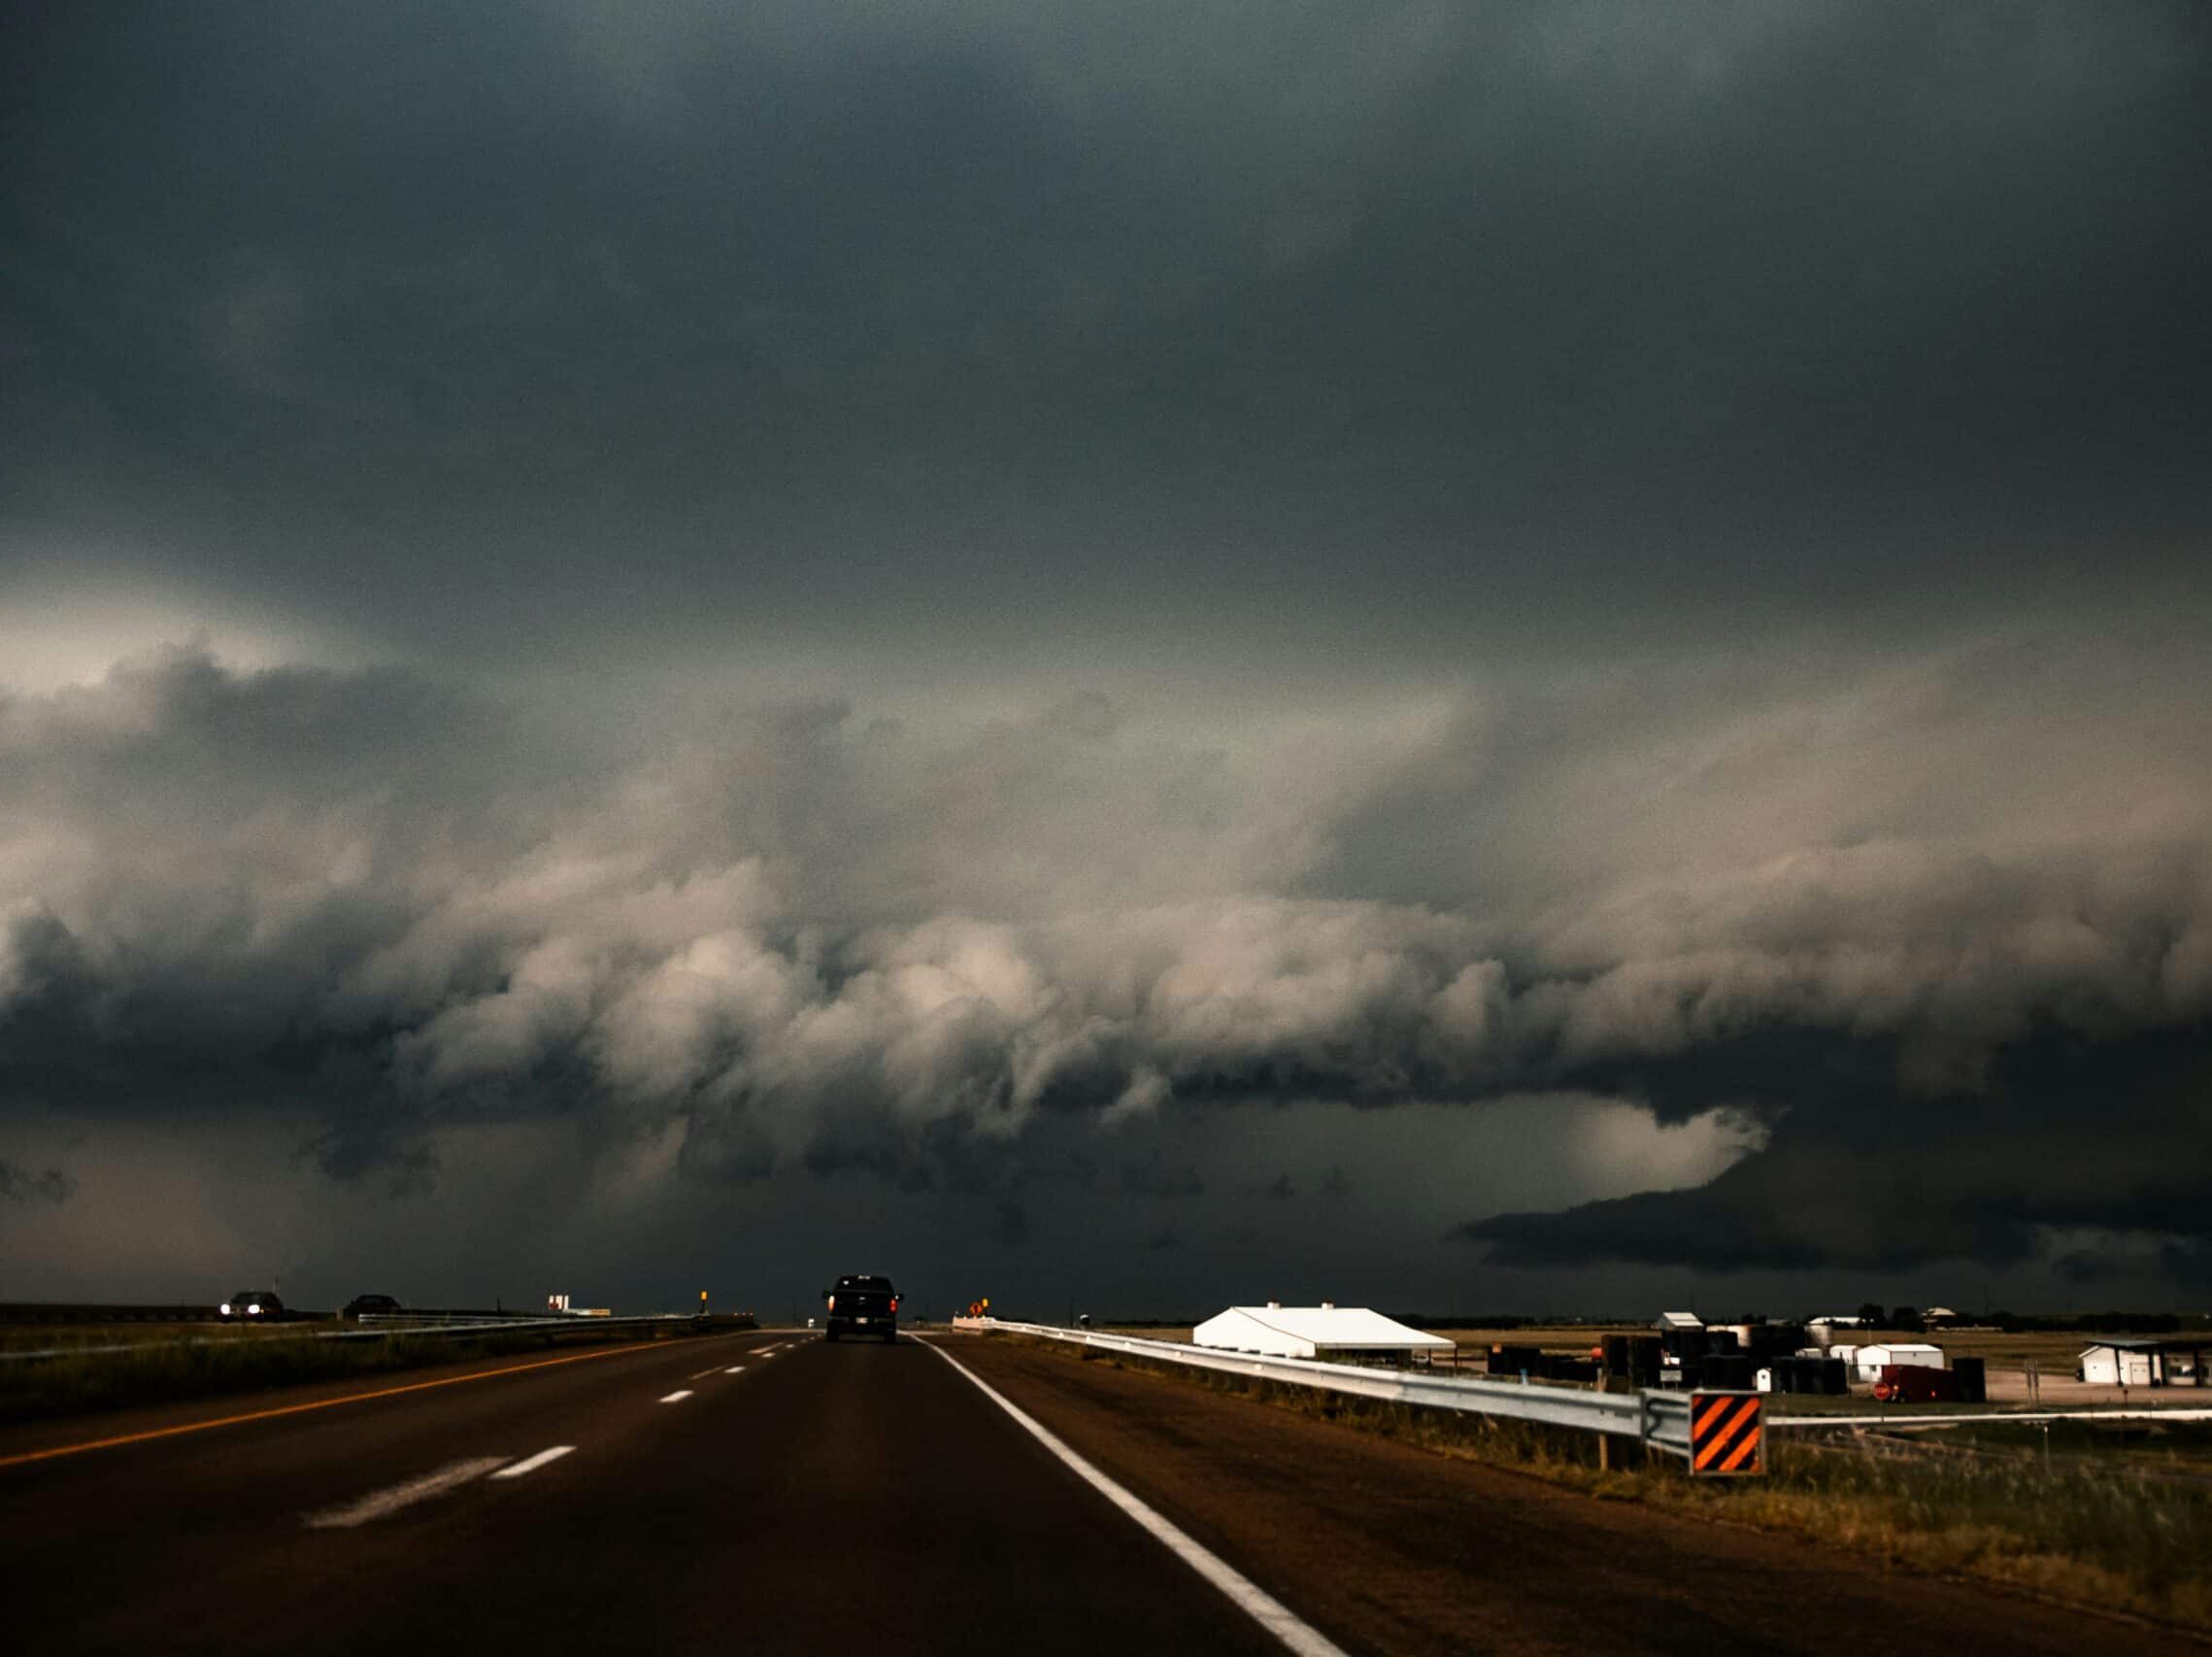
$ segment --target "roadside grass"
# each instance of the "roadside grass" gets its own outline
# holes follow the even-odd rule
[[[1860,1443],[1785,1443],[1771,1448],[1768,1478],[1720,1490],[1676,1475],[1659,1500],[1827,1540],[1920,1570],[1978,1576],[2093,1607],[2124,1610],[2212,1633],[2212,1483],[2147,1477],[2130,1465],[2080,1457],[1945,1455],[1883,1439]]]
[[[498,1333],[461,1339],[396,1333],[385,1338],[326,1340],[256,1333],[239,1339],[152,1341],[118,1352],[80,1353],[0,1364],[0,1423],[29,1421],[311,1382],[374,1376],[401,1370],[537,1351],[553,1344],[596,1344],[618,1339],[665,1338],[689,1330],[682,1324],[641,1333],[591,1330]]]
[[[2070,1419],[2043,1425],[2029,1422],[2007,1423],[2000,1417],[1967,1425],[1927,1429],[1913,1435],[1915,1441],[1991,1456],[2031,1459],[2042,1457],[2085,1459],[2140,1474],[2212,1480],[2212,1422]]]
[[[2094,1609],[2119,1610],[2212,1634],[2212,1480],[2151,1476],[2124,1451],[2083,1433],[2056,1440],[2047,1464],[2036,1432],[2032,1453],[1946,1454],[1893,1437],[1814,1442],[1769,1435],[1766,1477],[1728,1481],[1693,1479],[1677,1460],[1621,1445],[1629,1466],[1601,1467],[1597,1435],[1320,1392],[1315,1389],[1078,1349],[1051,1341],[1019,1342],[1072,1362],[1102,1362],[1170,1383],[1210,1388],[1449,1455],[1525,1473],[1600,1499],[1640,1503],[1671,1514],[1743,1523],[1807,1538],[1909,1570],[1979,1578]],[[2183,1435],[2168,1427],[2162,1449],[2199,1472],[2212,1457],[2212,1435]]]
[[[295,1337],[304,1331],[302,1327],[236,1325],[204,1320],[200,1322],[49,1325],[17,1324],[0,1327],[0,1354],[28,1351],[189,1339],[251,1341]]]

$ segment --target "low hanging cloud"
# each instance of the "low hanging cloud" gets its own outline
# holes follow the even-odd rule
[[[2128,685],[2008,642],[1885,668],[1841,665],[1776,675],[1752,698],[1691,677],[1534,695],[1462,690],[1415,711],[1290,721],[1210,747],[1130,720],[1095,695],[927,737],[831,702],[727,710],[607,743],[398,672],[233,671],[197,649],[128,660],[97,684],[0,703],[0,1110],[146,1119],[275,1109],[295,1118],[332,1174],[429,1180],[439,1133],[464,1124],[563,1118],[611,1147],[676,1135],[680,1168],[733,1181],[860,1165],[921,1183],[976,1181],[1045,1114],[1115,1125],[1159,1112],[1311,1098],[1389,1106],[1576,1087],[1633,1101],[1667,1123],[1726,1109],[1755,1125],[1742,1159],[1701,1188],[1470,1222],[1465,1234],[1506,1265],[1626,1259],[1714,1268],[2024,1258],[2063,1228],[2198,1258],[2212,1230],[2212,1077],[2198,1052],[2212,1001],[2212,899],[2203,718],[2151,678]],[[1129,1165],[1130,1193],[1170,1199],[1205,1188],[1197,1171]],[[2097,705],[2099,738],[2040,725],[2054,702]]]

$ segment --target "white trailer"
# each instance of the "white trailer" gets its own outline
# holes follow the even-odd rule
[[[1916,1366],[1943,1369],[1947,1367],[1945,1355],[1941,1347],[1924,1343],[1894,1343],[1859,1346],[1852,1357],[1854,1378],[1868,1383],[1879,1379],[1882,1369],[1887,1366]]]

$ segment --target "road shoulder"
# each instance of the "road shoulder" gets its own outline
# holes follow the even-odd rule
[[[1593,1499],[1528,1477],[1113,1364],[971,1336],[944,1336],[949,1349],[1085,1456],[1327,1633],[1353,1647],[1382,1652],[1762,1649],[1828,1653],[1840,1629],[1852,1629],[1855,1653],[1952,1651],[1998,1646],[2020,1653],[2070,1653],[2115,1637],[2114,1621],[1950,1581],[1887,1571],[1877,1561],[1750,1529]]]

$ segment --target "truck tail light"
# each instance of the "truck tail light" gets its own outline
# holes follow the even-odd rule
[[[890,1299],[889,1305],[889,1309],[895,1313],[898,1306],[898,1298],[894,1296]]]

